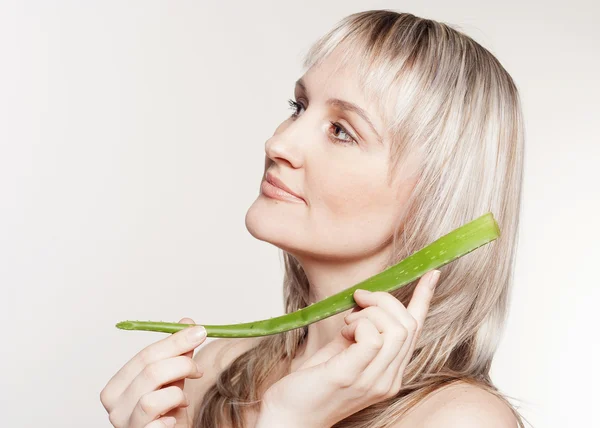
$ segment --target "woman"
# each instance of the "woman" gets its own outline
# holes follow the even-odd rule
[[[205,339],[185,343],[185,329],[146,348],[118,372],[102,391],[101,398],[114,426],[156,428],[176,417],[178,427],[272,426],[301,427],[476,427],[523,427],[522,417],[491,381],[489,371],[507,314],[516,248],[522,183],[524,135],[519,95],[512,78],[488,50],[446,24],[391,10],[361,11],[345,18],[311,48],[305,62],[306,73],[296,83],[292,114],[265,144],[266,160],[261,192],[246,214],[246,227],[253,236],[282,248],[285,263],[284,294],[286,313],[293,312],[379,273],[440,237],[491,210],[503,233],[497,240],[441,268],[439,285],[431,273],[390,293],[354,294],[359,306],[298,330],[252,339],[218,339],[203,347],[193,359],[201,368],[191,364],[193,349]],[[194,323],[186,317],[179,322]]]

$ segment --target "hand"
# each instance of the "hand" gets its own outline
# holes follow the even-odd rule
[[[419,280],[407,309],[398,299],[387,292],[354,293],[355,302],[363,309],[355,308],[345,319],[347,324],[333,340],[314,354],[295,371],[273,384],[264,394],[257,427],[266,427],[276,423],[283,423],[290,428],[295,420],[301,427],[328,427],[368,406],[396,395],[401,388],[404,370],[411,358],[417,338],[422,328],[437,279],[433,278],[434,272],[429,272]]]
[[[190,428],[192,415],[188,415],[187,407],[190,402],[183,391],[185,378],[199,378],[204,374],[193,359],[193,350],[205,340],[207,334],[192,339],[189,334],[202,327],[187,327],[144,348],[121,368],[108,382],[100,394],[100,399],[109,416],[110,423],[116,428],[163,428],[167,427]],[[182,318],[178,323],[195,324],[191,318]]]

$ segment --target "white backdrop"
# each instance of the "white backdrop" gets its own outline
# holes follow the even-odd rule
[[[491,375],[502,391],[517,399],[523,414],[536,427],[591,426],[598,397],[598,258],[599,171],[600,150],[595,122],[600,116],[598,6],[581,0],[556,7],[547,2],[415,1],[206,2],[194,1],[0,1],[0,319],[2,330],[0,404],[4,427],[106,427],[110,425],[98,395],[111,376],[140,349],[165,336],[161,333],[117,330],[115,322],[130,319],[176,321],[185,316],[206,324],[242,322],[282,315],[282,264],[276,247],[253,238],[244,227],[245,212],[257,196],[264,165],[264,143],[290,111],[286,102],[293,94],[294,81],[302,74],[301,59],[311,43],[346,15],[363,10],[387,8],[453,24],[492,51],[516,80],[523,100],[527,131],[524,200],[515,285],[508,324]]]

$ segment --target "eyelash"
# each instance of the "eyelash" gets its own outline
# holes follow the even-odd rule
[[[330,122],[330,124],[335,127],[340,128],[342,132],[346,134],[350,137],[350,141],[348,140],[341,139],[334,137],[330,139],[339,144],[348,145],[357,144],[356,140],[344,127],[339,124],[335,122]],[[303,107],[304,109],[303,105],[289,98],[288,102],[291,109],[295,111],[290,116],[294,118],[298,117],[298,108]]]

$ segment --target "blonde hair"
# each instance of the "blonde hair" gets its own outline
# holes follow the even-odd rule
[[[470,382],[497,396],[509,406],[522,428],[524,418],[492,382],[489,373],[493,357],[502,334],[509,303],[516,251],[521,200],[524,145],[524,127],[518,90],[510,75],[490,52],[466,35],[444,23],[390,10],[369,10],[347,16],[310,48],[304,63],[307,69],[319,63],[337,48],[342,52],[342,68],[348,60],[358,65],[358,78],[366,97],[376,105],[391,137],[389,180],[410,153],[419,153],[422,162],[418,180],[395,230],[388,268],[442,236],[489,211],[493,213],[502,233],[498,239],[440,268],[441,277],[411,360],[404,372],[402,389],[395,397],[372,405],[336,423],[334,427],[387,427],[431,393],[456,381]],[[263,337],[255,347],[239,356],[221,372],[198,407],[194,420],[196,428],[216,427],[225,418],[233,427],[243,427],[242,418],[247,406],[257,406],[274,372],[282,377],[290,372],[291,362],[307,335],[308,327]],[[289,313],[307,306],[310,285],[301,266],[293,256],[283,250],[285,270],[283,285],[285,312]],[[407,306],[418,280],[390,293]]]

